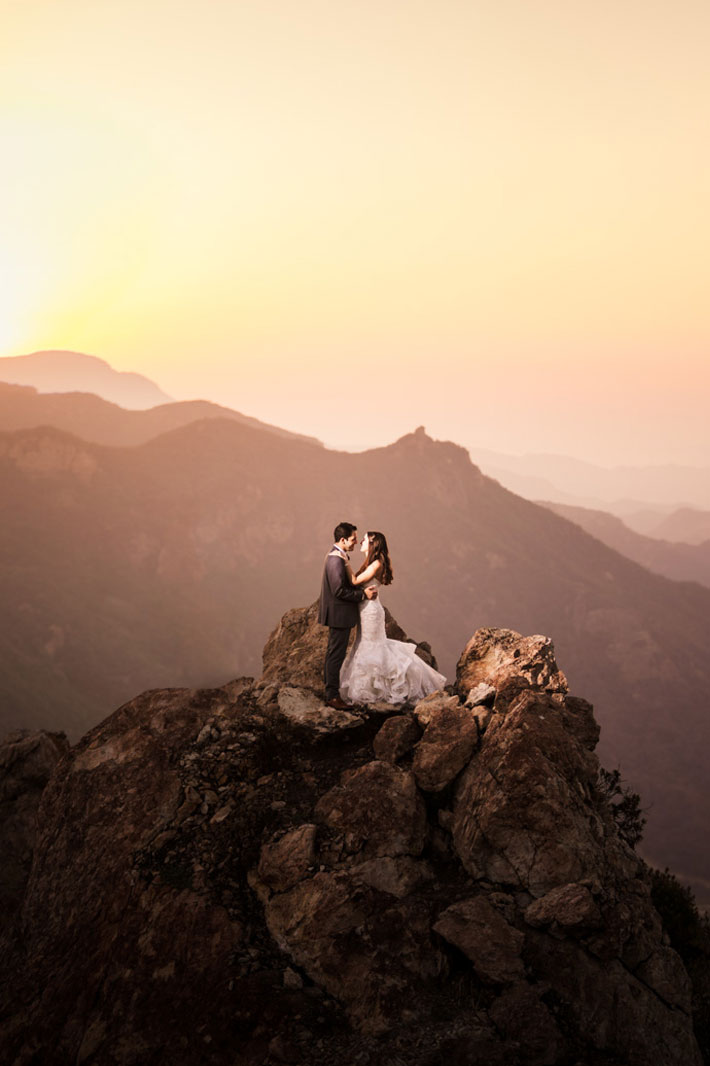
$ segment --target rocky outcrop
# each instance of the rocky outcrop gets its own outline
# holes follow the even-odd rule
[[[596,730],[591,706],[569,695],[549,641],[489,629],[475,635],[462,659],[457,690],[432,696],[415,708],[355,708],[341,719],[318,701],[314,622],[307,611],[288,614],[266,648],[264,678],[208,691],[172,690],[144,693],[88,734],[58,765],[41,799],[34,863],[21,913],[4,943],[5,1002],[0,1030],[0,1057],[14,1066],[137,1066],[146,1062],[222,1066],[402,1063],[425,1066],[449,1060],[461,1066],[647,1065],[701,1066],[692,1026],[689,981],[679,958],[668,946],[651,899],[644,866],[619,838],[608,801],[597,787]],[[289,672],[288,631],[302,649]]]
[[[286,613],[270,636],[264,648],[263,660],[262,685],[286,685],[306,688],[323,694],[323,666],[328,636],[327,628],[317,624],[318,602],[307,608],[295,608]],[[428,643],[410,640],[386,607],[385,609],[385,627],[388,638],[416,644],[417,655],[437,670],[437,663]]]
[[[527,688],[554,693],[566,693],[568,689],[567,680],[556,664],[552,642],[548,636],[523,637],[511,630],[482,628],[478,630],[467,644],[457,664],[457,688],[466,699],[483,684],[486,693],[492,688],[496,690],[497,709],[502,710],[522,691]]]
[[[471,876],[512,885],[537,897],[562,884],[601,875],[600,863],[630,876],[637,863],[633,854],[620,845],[615,835],[607,832],[593,801],[598,765],[594,756],[574,735],[564,718],[564,703],[526,689],[505,715],[493,715],[477,758],[471,761],[458,782],[453,802],[452,832],[456,850]]]

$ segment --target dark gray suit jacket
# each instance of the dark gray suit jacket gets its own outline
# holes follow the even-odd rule
[[[351,628],[357,625],[359,615],[358,604],[365,598],[364,591],[353,586],[348,576],[344,560],[339,554],[333,552],[326,556],[319,607],[319,623],[335,628]]]

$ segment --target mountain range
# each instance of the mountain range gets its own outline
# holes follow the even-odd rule
[[[655,572],[679,581],[697,581],[710,588],[710,539],[697,543],[678,542],[640,534],[631,529],[619,518],[607,512],[557,503],[542,502],[543,506],[576,523],[592,535],[615,550]]]
[[[698,842],[705,838],[704,812],[710,798],[706,766],[710,672],[706,650],[710,590],[657,576],[620,555],[567,519],[509,492],[474,466],[465,448],[429,439],[422,428],[387,447],[357,454],[341,453],[230,419],[212,418],[182,426],[135,447],[93,445],[52,426],[0,433],[0,487],[6,514],[0,533],[4,619],[0,633],[2,725],[67,728],[76,736],[143,688],[219,684],[240,674],[258,674],[264,639],[286,608],[315,600],[333,525],[343,518],[387,533],[396,579],[386,593],[387,605],[415,639],[430,641],[446,675],[452,677],[463,638],[483,625],[551,635],[573,688],[593,699],[602,728],[601,759],[607,766],[617,766],[650,808],[646,848],[650,859],[693,881],[700,897],[709,893],[710,861]]]
[[[132,446],[142,444],[161,434],[202,419],[225,418],[288,438],[319,444],[319,440],[266,424],[228,408],[203,400],[176,402],[155,406],[147,410],[128,410],[91,393],[81,392],[42,394],[33,387],[8,384],[0,382],[0,430],[15,430],[50,425],[74,434],[86,441],[113,446]]]
[[[529,499],[541,499],[610,511],[622,517],[644,511],[657,514],[659,523],[669,511],[687,508],[710,510],[710,471],[707,467],[671,464],[663,465],[605,467],[567,456],[543,454],[510,455],[472,446],[470,453],[474,462],[512,491]]]
[[[683,542],[691,544],[700,544],[706,541],[710,541],[710,511],[693,508],[680,508],[660,517],[656,516],[655,520],[646,522],[645,528],[639,528],[639,522],[640,516],[628,515],[624,518],[626,524],[649,536],[674,542]]]
[[[8,383],[34,386],[38,391],[50,393],[75,392],[90,392],[128,408],[147,408],[171,400],[152,380],[136,373],[115,371],[106,361],[94,356],[78,352],[59,350],[45,350],[14,357],[0,357],[0,381]]]

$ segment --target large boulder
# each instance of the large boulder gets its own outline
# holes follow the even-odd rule
[[[412,993],[446,973],[446,958],[431,940],[432,909],[430,904],[412,894],[404,898],[369,887],[353,870],[319,873],[288,891],[274,896],[265,904],[269,931],[297,965],[305,970],[311,980],[346,1003],[351,1018],[363,1033],[382,1033],[390,1029],[397,1014],[410,1003]]]
[[[438,792],[451,782],[466,765],[479,742],[479,727],[476,717],[471,709],[461,706],[443,707],[433,714],[415,750],[413,769],[419,787],[425,791]]]
[[[343,836],[344,845],[348,852],[358,852],[370,856],[419,855],[423,848],[426,836],[426,814],[424,802],[417,789],[413,774],[389,763],[376,760],[344,774],[340,783],[323,796],[315,808],[316,816],[334,831]]]
[[[566,677],[559,669],[555,660],[553,644],[549,637],[538,635],[525,637],[511,630],[482,628],[475,633],[466,646],[457,664],[456,686],[463,699],[467,699],[470,693],[483,683],[496,689],[496,705],[498,710],[510,703],[524,688],[551,693],[565,693],[569,690]]]
[[[531,903],[525,911],[525,919],[528,924],[538,928],[558,926],[567,932],[587,932],[601,925],[601,914],[590,890],[586,885],[578,883],[563,884],[553,889],[545,895]]]
[[[455,903],[444,911],[434,926],[434,930],[462,951],[471,961],[476,972],[482,980],[502,984],[512,984],[524,978],[524,966],[521,956],[524,940],[524,934],[510,925],[502,914],[482,895]]]
[[[393,715],[387,719],[378,732],[373,742],[373,749],[377,759],[388,762],[395,763],[410,751],[421,737],[421,731],[416,721],[408,715]]]
[[[452,828],[454,843],[462,862],[472,875],[524,889],[539,897],[560,885],[601,875],[600,863],[611,864],[630,877],[637,864],[632,852],[607,833],[599,813],[593,808],[598,768],[597,759],[568,731],[559,705],[546,693],[526,690],[505,715],[495,715],[487,729],[479,752],[463,773],[457,787]],[[607,859],[606,847],[613,853]]]

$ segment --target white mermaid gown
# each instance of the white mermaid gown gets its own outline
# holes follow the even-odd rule
[[[413,703],[444,687],[447,679],[417,656],[415,645],[387,638],[385,630],[385,612],[379,597],[371,600],[364,599],[359,606],[359,619],[356,638],[343,663],[340,676],[340,692],[343,699],[354,704],[369,704],[379,702],[394,704]],[[375,578],[369,585],[381,586]]]

